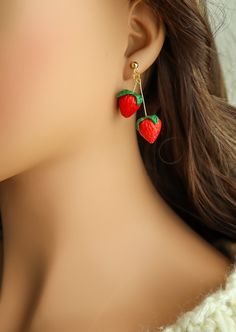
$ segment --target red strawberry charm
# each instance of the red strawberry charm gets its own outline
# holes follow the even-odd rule
[[[158,136],[160,132],[162,124],[161,120],[159,119],[157,115],[147,115],[149,116],[142,117],[137,120],[136,125],[136,129],[139,131],[140,135],[150,143],[154,143]]]
[[[140,107],[143,100],[141,95],[136,93],[135,92],[130,90],[125,89],[121,91],[115,96],[118,98],[118,102],[121,114],[125,117],[127,118],[133,115]]]

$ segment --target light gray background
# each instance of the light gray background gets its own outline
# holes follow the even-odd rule
[[[208,2],[209,15],[216,41],[220,56],[220,60],[222,64],[223,71],[226,82],[229,100],[232,104],[236,106],[236,0],[207,0]]]

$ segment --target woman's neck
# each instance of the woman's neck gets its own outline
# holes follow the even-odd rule
[[[156,306],[156,312],[160,312],[164,298],[157,303],[158,291],[156,281],[161,289],[165,287],[170,294],[174,293],[173,280],[166,284],[166,280],[178,270],[180,285],[184,275],[186,280],[191,276],[188,266],[192,264],[190,270],[197,266],[197,272],[193,282],[193,288],[200,292],[198,279],[204,274],[211,285],[222,279],[222,264],[225,271],[225,261],[198,238],[174,213],[157,193],[146,172],[138,148],[134,126],[130,126],[127,136],[122,136],[118,128],[114,128],[113,132],[93,140],[92,144],[51,160],[0,183],[4,241],[4,260],[2,289],[0,310],[2,315],[0,322],[0,330],[13,331],[20,327],[24,330],[28,320],[32,318],[35,308],[40,304],[36,317],[36,325],[42,321],[53,307],[52,318],[56,320],[63,315],[65,321],[76,308],[82,313],[86,305],[96,306],[97,314],[100,318],[101,310],[115,310],[110,304],[120,303],[124,311],[130,312],[131,308],[126,307],[125,303],[130,303],[136,315],[143,311],[144,316],[152,313],[152,307]],[[208,269],[206,262],[216,260],[217,270],[212,278],[213,267]],[[140,296],[140,302],[136,302],[135,297],[131,296],[131,289]],[[77,299],[74,303],[64,300],[69,294]],[[149,294],[145,302],[141,294]],[[104,294],[110,298],[108,307]],[[58,300],[63,293],[63,302]],[[81,295],[84,291],[86,294],[82,300]],[[119,293],[115,288],[119,284]],[[176,298],[173,303],[180,301]]]
[[[126,228],[129,224],[154,222],[164,228],[162,220],[166,212],[171,213],[171,211],[157,193],[152,184],[145,170],[136,141],[136,133],[131,120],[129,124],[124,122],[122,126],[129,126],[128,130],[113,128],[113,132],[107,133],[100,137],[95,137],[92,142],[85,147],[73,149],[62,156],[52,159],[6,180],[0,183],[1,195],[1,208],[6,248],[20,241],[29,247],[31,241],[35,244],[35,240],[40,245],[45,239],[48,250],[61,246],[64,241],[77,242],[79,237],[89,230],[95,233],[100,232],[115,232],[119,229]],[[122,136],[122,132],[128,134]]]

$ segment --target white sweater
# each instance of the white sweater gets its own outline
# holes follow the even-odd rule
[[[216,291],[208,293],[200,304],[199,304],[190,311],[181,314],[173,325],[164,326],[155,331],[170,332],[236,332],[236,243],[228,241],[218,241],[220,247],[222,247],[229,255],[232,259],[232,266],[225,279],[224,286],[219,287]]]

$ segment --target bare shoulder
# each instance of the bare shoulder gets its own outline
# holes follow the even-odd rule
[[[156,311],[161,315],[160,325],[171,324],[175,322],[179,314],[191,310],[197,305],[210,293],[216,290],[224,284],[229,273],[232,267],[232,261],[219,250],[209,243],[198,234],[181,223],[179,224],[177,220],[169,233],[165,238],[166,243],[159,247],[158,255],[162,254],[163,259],[156,260],[162,263],[157,267],[155,276],[159,284],[156,305]]]
[[[225,284],[228,275],[232,269],[233,263],[228,257],[205,240],[197,236],[197,237],[188,248],[189,252],[186,257],[186,269],[183,270],[182,281],[184,286],[182,290],[186,300],[184,303],[186,306],[181,309],[185,311],[192,310],[197,305],[209,294],[217,290],[217,289]]]
[[[214,247],[211,248],[212,252],[209,255],[209,259],[207,263],[206,261],[209,281],[209,290],[207,291],[213,291],[222,286],[224,286],[227,277],[232,269],[233,265],[233,261],[228,257],[220,251]]]

